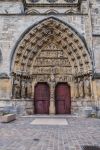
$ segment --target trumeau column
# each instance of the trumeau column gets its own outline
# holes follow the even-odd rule
[[[51,82],[50,89],[50,103],[49,110],[49,114],[55,114],[55,91],[54,93],[55,89],[55,82]]]

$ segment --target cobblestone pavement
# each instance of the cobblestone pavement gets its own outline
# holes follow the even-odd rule
[[[35,119],[33,118],[19,118],[15,121],[7,124],[1,123],[0,124],[0,150],[81,150],[83,145],[93,145],[100,146],[100,119],[93,119],[79,118],[69,117],[67,118],[66,118],[68,122],[68,125],[64,126],[46,125],[43,126],[39,125],[35,125],[29,124]]]

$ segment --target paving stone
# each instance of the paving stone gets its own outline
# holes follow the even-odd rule
[[[91,146],[95,145],[100,147],[100,119],[80,118],[67,117],[69,118],[67,118],[64,119],[67,119],[68,125],[67,126],[61,125],[31,125],[31,123],[33,120],[33,118],[17,118],[17,120],[8,124],[0,123],[0,150],[46,150],[82,150],[82,146],[87,145],[91,145]]]

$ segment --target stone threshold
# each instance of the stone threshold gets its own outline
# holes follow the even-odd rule
[[[31,125],[68,125],[68,123],[66,119],[64,118],[35,118],[31,123]]]
[[[35,114],[37,115],[31,115],[21,116],[19,117],[26,118],[78,118],[78,115],[65,115],[67,114],[63,115],[52,115],[54,114],[46,115],[39,115]]]

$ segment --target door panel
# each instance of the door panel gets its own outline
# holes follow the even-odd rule
[[[56,108],[57,114],[64,114],[65,112],[65,101],[61,100],[63,101],[60,100],[56,102]]]
[[[38,114],[48,114],[49,112],[49,107],[50,95],[50,91],[49,87],[47,83],[39,83],[35,86],[34,97],[34,101],[35,113]]]
[[[67,83],[58,83],[55,90],[55,97],[56,111],[57,114],[70,114],[71,104],[71,103],[70,88]]]

